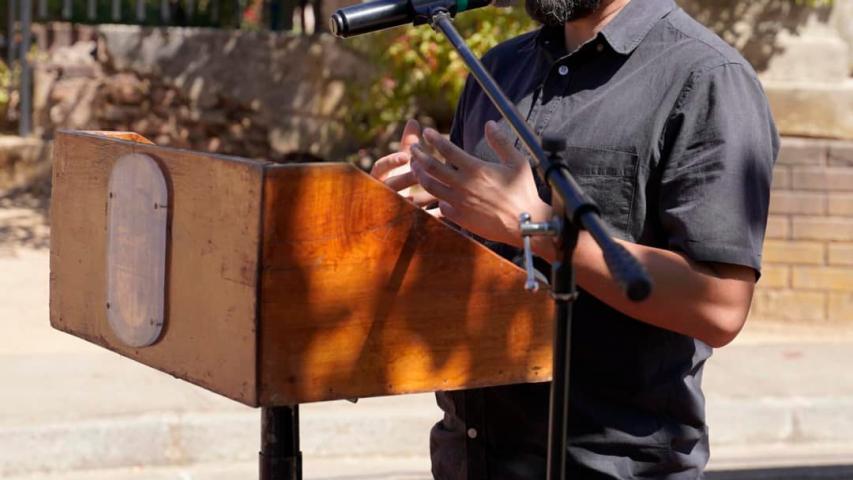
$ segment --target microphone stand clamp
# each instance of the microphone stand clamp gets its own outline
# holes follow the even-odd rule
[[[536,293],[539,289],[539,282],[536,277],[536,273],[533,261],[533,255],[531,243],[531,237],[536,236],[549,236],[554,237],[559,236],[562,225],[561,219],[557,217],[545,222],[532,222],[532,216],[527,212],[523,212],[519,217],[519,225],[523,243],[523,250],[524,266],[526,273],[525,290]]]

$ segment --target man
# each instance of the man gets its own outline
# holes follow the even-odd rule
[[[575,303],[569,419],[568,472],[574,479],[627,478],[700,479],[709,454],[701,381],[702,368],[712,349],[729,343],[743,327],[759,272],[773,163],[778,149],[778,139],[762,89],[748,63],[734,50],[689,17],[670,0],[527,0],[527,10],[544,28],[500,44],[482,60],[538,134],[558,134],[568,141],[564,157],[577,181],[599,205],[621,243],[643,262],[656,285],[652,296],[642,303],[629,303],[613,280],[593,240],[582,231],[574,259],[581,296]],[[379,160],[372,173],[397,190],[419,183],[427,193],[412,198],[421,205],[438,204],[436,213],[484,239],[508,257],[516,255],[521,242],[517,220],[520,212],[530,212],[536,222],[550,218],[549,192],[535,181],[527,157],[518,150],[506,124],[478,86],[469,78],[456,113],[449,142],[428,128],[419,143],[417,123],[408,123],[401,152]],[[438,401],[446,416],[432,430],[433,473],[437,479],[532,479],[545,477],[549,387],[546,383],[438,393]],[[539,237],[534,244],[535,255],[550,261],[556,257],[550,239]],[[410,162],[411,172],[388,174]]]

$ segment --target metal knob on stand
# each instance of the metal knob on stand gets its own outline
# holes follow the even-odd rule
[[[525,289],[532,292],[538,291],[539,287],[539,283],[536,279],[531,242],[531,236],[558,236],[560,229],[560,222],[557,217],[548,222],[533,222],[530,213],[524,212],[519,215],[519,221],[520,229],[523,241],[524,265],[527,277],[525,283]]]

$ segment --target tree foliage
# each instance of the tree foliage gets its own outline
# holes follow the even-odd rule
[[[454,108],[467,76],[467,69],[447,40],[427,26],[396,28],[377,34],[354,38],[351,45],[376,67],[376,79],[368,89],[350,92],[352,109],[348,112],[347,126],[361,144],[385,145],[394,138],[402,123],[408,118],[418,118],[423,124],[432,125],[444,131],[448,129]],[[498,9],[474,10],[458,17],[455,25],[474,52],[480,56],[501,41],[514,37],[536,27],[522,8]]]

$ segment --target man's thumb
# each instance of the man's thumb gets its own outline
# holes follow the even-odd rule
[[[409,119],[404,128],[401,140],[400,151],[408,151],[411,146],[420,142],[421,128],[418,121],[414,119]]]
[[[527,162],[523,154],[515,148],[513,140],[504,132],[500,129],[494,121],[488,121],[485,126],[485,136],[489,145],[501,160],[504,163],[511,166],[525,165]]]

